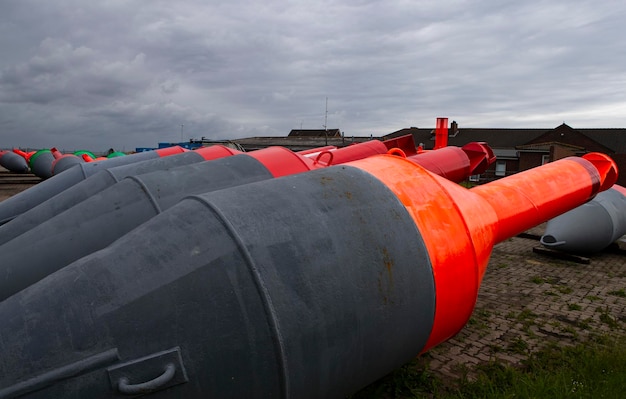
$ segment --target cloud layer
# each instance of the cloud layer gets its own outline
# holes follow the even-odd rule
[[[192,0],[170,1],[144,1],[11,0],[0,2],[0,147],[46,147],[131,150],[138,146],[155,146],[157,142],[194,138],[227,139],[254,136],[285,136],[292,128],[321,128],[325,122],[325,105],[328,97],[327,126],[355,136],[383,135],[408,126],[433,127],[437,116],[446,116],[467,127],[553,127],[564,121],[574,127],[626,127],[626,59],[621,22],[626,16],[626,3],[615,1],[480,1],[446,0],[414,2],[405,0],[283,1],[269,0],[262,3],[240,0],[225,2]]]

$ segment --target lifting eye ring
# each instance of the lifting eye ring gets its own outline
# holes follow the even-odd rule
[[[319,153],[314,162],[315,164],[319,164],[318,163],[322,165],[329,166],[332,164],[333,160],[333,153],[330,151],[323,151]],[[321,160],[321,158],[325,155],[327,155],[329,158],[327,162],[326,163],[322,163]]]
[[[395,147],[390,149],[387,152],[387,154],[401,157],[401,158],[405,158],[407,157],[405,152],[402,149]]]
[[[128,377],[123,377],[118,380],[118,390],[124,394],[133,395],[143,393],[149,393],[158,389],[172,380],[176,372],[176,366],[172,363],[168,363],[163,373],[159,376],[149,381],[137,384],[130,384]]]

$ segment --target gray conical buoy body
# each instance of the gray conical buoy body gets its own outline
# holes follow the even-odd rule
[[[0,166],[1,166],[14,173],[28,173],[29,169],[28,165],[25,159],[21,156],[13,152],[9,151],[0,151]]]
[[[30,156],[29,160],[29,164],[31,172],[37,176],[43,179],[47,179],[52,177],[52,164],[54,161],[54,157],[49,149],[43,149],[36,152]]]
[[[540,242],[547,248],[574,253],[589,254],[601,251],[621,237],[626,234],[626,188],[615,186],[599,194],[590,201],[574,209],[548,221],[545,230]]]
[[[78,164],[84,163],[85,162],[82,158],[77,156],[73,154],[63,154],[62,156],[54,160],[52,167],[52,175],[57,175]]]
[[[0,226],[0,245],[7,242],[90,197],[111,186],[126,177],[152,172],[205,161],[199,153],[193,151],[189,151],[174,155],[160,158],[156,158],[124,165],[103,169],[36,206],[19,215],[8,223]]]
[[[424,345],[434,321],[434,293],[433,272],[423,240],[403,205],[383,183],[359,169],[337,167],[222,190],[185,200],[124,236],[106,249],[87,256],[0,304],[2,348],[20,348],[19,356],[2,351],[0,370],[5,370],[0,387],[0,397],[117,397],[141,384],[149,385],[154,398],[297,398],[344,397],[415,357]]]
[[[129,177],[91,197],[0,246],[3,257],[0,267],[0,301],[74,261],[93,252],[105,247],[134,228],[175,204],[187,195],[201,193],[272,178],[271,174],[263,164],[248,155],[238,155],[230,157]],[[31,250],[34,242],[38,250]]]
[[[0,205],[0,225],[9,221],[21,214],[101,170],[111,167],[139,162],[144,160],[157,158],[161,155],[156,151],[147,151],[123,157],[118,157],[96,162],[82,163],[74,166],[63,173],[56,176],[48,175],[45,180],[38,184],[1,202]],[[48,149],[47,152],[36,153],[31,156],[31,169],[33,173],[41,177],[33,168],[43,169],[48,168],[49,171],[54,158]]]

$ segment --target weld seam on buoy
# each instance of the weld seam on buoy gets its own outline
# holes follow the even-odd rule
[[[271,299],[267,287],[255,262],[242,239],[226,216],[218,208],[201,196],[189,196],[184,199],[195,200],[204,206],[212,212],[224,227],[235,243],[248,268],[248,270],[260,295],[263,306],[268,317],[268,323],[272,332],[272,338],[276,351],[278,365],[280,369],[281,393],[281,397],[287,398],[290,397],[289,380],[287,373],[288,368],[283,339],[281,331],[278,322],[277,313]]]

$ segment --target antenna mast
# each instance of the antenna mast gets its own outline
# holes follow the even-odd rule
[[[328,130],[327,125],[328,107],[328,97],[326,97],[325,117],[324,127],[325,131],[325,145],[328,145]]]

